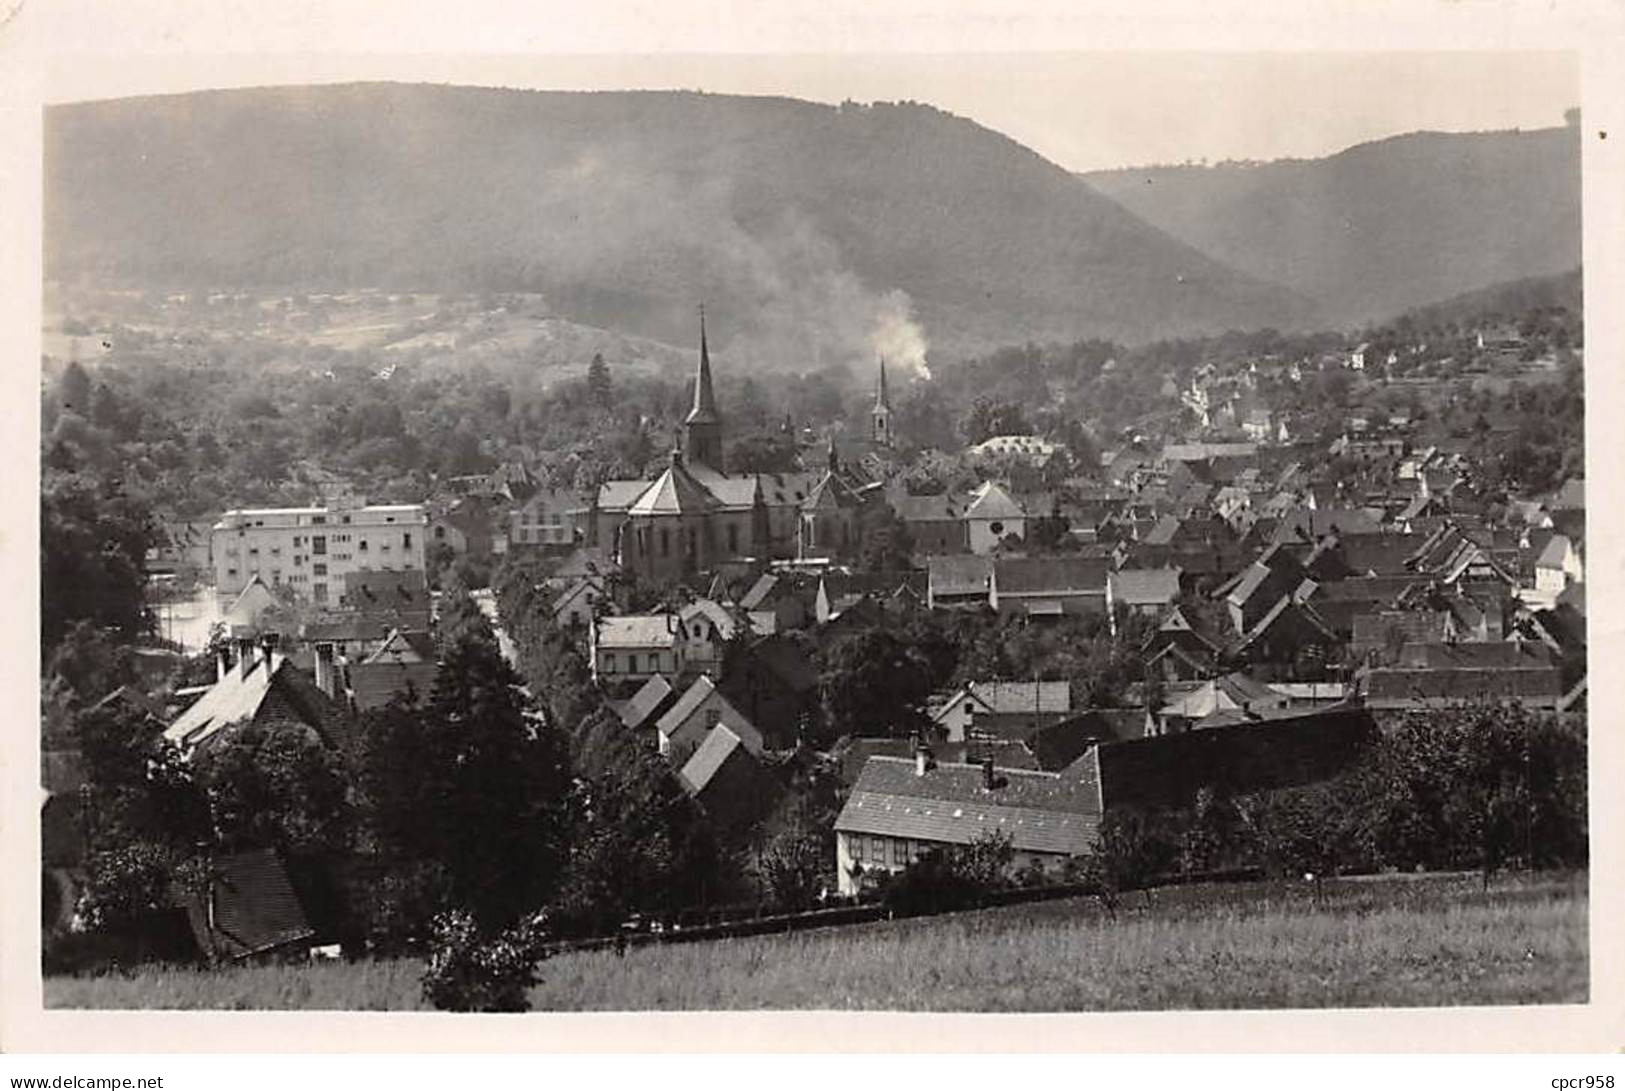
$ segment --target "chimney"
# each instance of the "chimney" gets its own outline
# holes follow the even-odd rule
[[[240,638],[237,641],[239,677],[246,680],[255,663],[254,642],[252,638]]]
[[[335,672],[335,645],[330,642],[317,642],[314,647],[314,661],[315,683],[330,699],[336,697]]]
[[[981,766],[983,774],[983,786],[985,790],[991,791],[995,786],[995,765],[993,757],[986,756],[981,759]]]
[[[273,672],[277,665],[276,654],[279,643],[279,636],[275,633],[261,635],[260,643],[267,672]]]
[[[916,776],[923,777],[930,769],[934,768],[935,764],[932,752],[929,747],[920,742],[915,749],[915,768]]]
[[[216,652],[217,684],[225,680],[229,671],[230,664],[226,646],[223,644],[218,647]]]

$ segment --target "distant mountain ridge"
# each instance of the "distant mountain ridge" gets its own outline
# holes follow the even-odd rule
[[[1010,342],[1099,336],[1130,340],[1263,326],[1298,327],[1320,318],[1297,293],[1228,267],[1146,223],[1038,154],[972,122],[917,103],[841,106],[682,92],[561,93],[381,83],[205,92],[50,107],[46,119],[46,260],[48,276],[163,285],[542,292],[574,319],[687,345],[693,339],[694,305],[703,298],[733,350],[784,367],[922,355],[927,340],[941,350],[972,351]]]
[[[1220,261],[1265,280],[1289,285],[1311,297],[1341,324],[1380,319],[1499,283],[1562,273],[1581,264],[1581,180],[1578,126],[1540,130],[1473,133],[1418,132],[1359,145],[1325,158],[1267,163],[1160,167],[1090,172],[1079,177],[1144,219]]]

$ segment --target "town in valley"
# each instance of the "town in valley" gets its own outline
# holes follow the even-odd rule
[[[344,994],[334,1004],[487,1010],[664,1006],[1016,1009],[1578,1002],[1587,995],[1585,338],[1578,243],[1577,112],[1541,132],[1450,135],[1419,185],[1456,186],[1480,138],[1572,176],[1574,228],[1538,263],[1522,241],[1481,259],[1471,232],[1449,235],[1444,273],[1371,275],[1358,301],[1325,267],[1279,289],[1213,240],[1183,240],[1178,215],[1122,181],[1037,168],[996,142],[977,161],[1024,201],[1068,201],[1117,225],[1088,244],[1120,247],[1083,303],[1013,278],[1050,262],[1047,239],[1010,226],[1020,256],[974,244],[935,185],[922,213],[897,194],[805,198],[792,218],[744,189],[678,200],[675,218],[733,199],[726,223],[647,227],[647,255],[569,236],[567,200],[595,230],[648,211],[601,174],[557,200],[559,252],[434,273],[457,218],[416,209],[397,238],[350,192],[309,214],[310,249],[271,243],[215,207],[198,211],[197,243],[154,254],[152,219],[184,223],[186,183],[115,169],[134,198],[73,171],[122,161],[111,131],[192,139],[97,116],[92,102],[48,118],[48,223],[97,221],[59,236],[47,269],[41,381],[41,933],[48,1002],[69,1006],[212,1006],[140,994],[143,967],[183,965],[203,998],[226,973],[336,977],[359,964],[400,968],[401,1003]],[[1302,921],[1413,919],[1420,965],[1433,924],[1453,913],[1486,914],[1480,969],[1382,990],[1363,953],[1275,988],[1267,971],[1115,995],[1087,952],[1225,913],[1265,967],[1271,946],[1319,967]],[[903,143],[874,176],[941,173],[971,124],[924,107],[845,106],[817,114],[804,140]],[[885,983],[842,943],[899,960],[934,929],[1031,945],[1029,985]],[[671,95],[626,110],[722,115],[716,127],[781,156],[793,141],[748,130],[749,100]],[[506,246],[510,173],[474,142],[457,153],[493,192],[469,246]],[[691,947],[715,953],[717,991],[667,995],[634,974]],[[841,217],[930,215],[951,210],[863,266]],[[805,965],[814,985],[756,998],[728,953],[751,943],[751,966]],[[330,170],[342,158],[249,92],[220,93],[275,118],[273,137]],[[1170,186],[1274,184],[1268,166],[1162,167]],[[760,246],[740,262],[775,270],[750,287],[715,272],[726,231]],[[653,138],[606,146],[603,171],[657,157]],[[462,184],[449,167],[400,186],[401,202]],[[548,122],[573,141],[591,104],[565,102]],[[366,117],[363,88],[335,90],[331,118]],[[610,982],[586,1001],[571,975]]]

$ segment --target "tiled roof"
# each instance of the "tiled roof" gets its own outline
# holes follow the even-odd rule
[[[781,581],[780,577],[772,573],[762,573],[740,599],[738,604],[748,610],[754,610],[759,608],[779,587]]]
[[[1353,628],[1353,644],[1357,650],[1385,647],[1395,633],[1400,635],[1402,643],[1431,643],[1444,641],[1449,631],[1450,613],[1443,611],[1409,611],[1383,611],[1364,613],[1355,616]]]
[[[269,692],[276,672],[294,669],[281,657],[273,670],[268,670],[262,657],[251,662],[246,678],[238,667],[234,667],[165,729],[165,737],[171,742],[184,748],[199,744],[229,724],[251,719],[256,715]]]
[[[433,687],[439,666],[431,661],[376,662],[369,661],[349,666],[348,673],[351,691],[358,713],[381,707],[400,694],[412,693],[419,702],[428,697]]]
[[[989,481],[980,486],[975,492],[965,514],[967,518],[982,520],[1015,519],[1023,518],[1027,513],[1004,488],[996,482]]]
[[[1500,670],[1542,668],[1551,665],[1551,655],[1543,645],[1526,642],[1504,641],[1408,644],[1401,650],[1397,666],[1407,668]]]
[[[1003,558],[995,560],[993,577],[999,594],[1104,593],[1110,563],[1106,558],[1029,557],[1025,558]]]
[[[671,648],[677,642],[676,620],[671,614],[607,616],[597,620],[595,642],[599,648]]]
[[[700,484],[679,458],[674,457],[674,462],[628,507],[628,515],[635,516],[675,515],[707,512],[719,507],[719,501],[704,485]]]
[[[641,480],[629,480],[625,481],[607,481],[600,485],[597,498],[597,508],[602,511],[614,512],[627,510],[644,492],[649,486],[649,482]]]
[[[1171,543],[1181,527],[1181,520],[1172,514],[1168,514],[1161,517],[1148,533],[1140,540],[1147,545],[1166,545]]]
[[[1113,600],[1132,605],[1161,605],[1172,601],[1179,594],[1179,573],[1177,569],[1164,568],[1160,569],[1124,569],[1111,572],[1108,578]]]
[[[240,959],[308,940],[315,935],[297,898],[286,871],[274,850],[264,849],[213,860],[214,879],[208,894],[187,899],[187,915],[201,948],[222,957]]]
[[[925,496],[915,496],[904,493],[889,494],[888,500],[896,516],[904,522],[920,522],[958,520],[965,516],[966,500],[951,494]]]
[[[738,751],[743,750],[746,760],[751,760],[741,738],[726,726],[719,723],[708,732],[702,742],[678,773],[682,781],[691,793],[697,795],[703,792],[717,771]]]
[[[1085,760],[1062,774],[1004,768],[995,770],[995,788],[984,788],[984,771],[979,765],[939,763],[920,776],[912,759],[876,756],[868,760],[835,824],[838,831],[964,845],[989,832],[1008,835],[1016,851],[1077,855],[1090,851],[1095,845],[1102,807],[1098,770]]]
[[[693,479],[707,491],[716,504],[726,509],[743,509],[753,507],[759,493],[759,475],[752,474],[732,476],[719,473],[712,468],[703,464],[696,464],[690,468]]]
[[[810,472],[758,474],[756,478],[765,504],[774,507],[795,507],[801,504],[818,480],[819,474]]]
[[[686,627],[691,627],[695,620],[702,617],[710,621],[720,638],[724,640],[732,639],[738,629],[739,625],[736,617],[720,604],[710,599],[699,599],[681,608],[678,615],[681,623]]]
[[[1218,458],[1249,458],[1257,456],[1258,446],[1253,443],[1178,443],[1165,445],[1162,454],[1162,460],[1172,462],[1193,462],[1210,460]]]
[[[1170,687],[1169,698],[1160,714],[1192,719],[1200,719],[1223,709],[1283,707],[1288,699],[1268,685],[1236,671],[1217,679],[1187,685]]]
[[[711,697],[716,690],[715,683],[707,676],[703,675],[694,680],[678,699],[659,719],[657,725],[662,734],[670,734],[682,726],[688,720],[707,698]]]
[[[1448,669],[1376,668],[1369,671],[1365,679],[1367,704],[1374,708],[1413,707],[1438,702],[1513,699],[1554,706],[1562,696],[1560,669],[1554,666],[1533,666],[1521,668],[1456,668]]]
[[[674,696],[674,689],[662,675],[654,674],[619,709],[618,714],[624,726],[630,729],[636,729],[642,726]]]
[[[408,612],[416,611],[427,612],[429,608],[429,596],[425,574],[422,570],[394,571],[358,571],[345,574],[344,602],[353,608],[364,611],[382,610]]]
[[[1536,562],[1537,567],[1562,568],[1570,548],[1570,541],[1565,535],[1555,534],[1547,541]]]
[[[381,645],[363,661],[369,663],[409,663],[432,662],[436,659],[432,640],[427,632],[394,629]]]
[[[1030,712],[1063,713],[1071,710],[1070,683],[1062,681],[973,682],[960,693],[970,695],[992,713],[1026,713]],[[962,698],[957,695],[950,704]]]
[[[990,558],[978,556],[931,556],[928,561],[930,587],[932,595],[987,595],[994,565]]]

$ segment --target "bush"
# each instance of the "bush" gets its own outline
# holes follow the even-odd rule
[[[435,918],[433,950],[422,980],[424,996],[435,1008],[442,1011],[519,1013],[529,1010],[528,991],[540,981],[536,966],[544,956],[545,917],[539,914],[526,918],[515,926],[489,938],[482,936],[472,913],[454,909]]]

